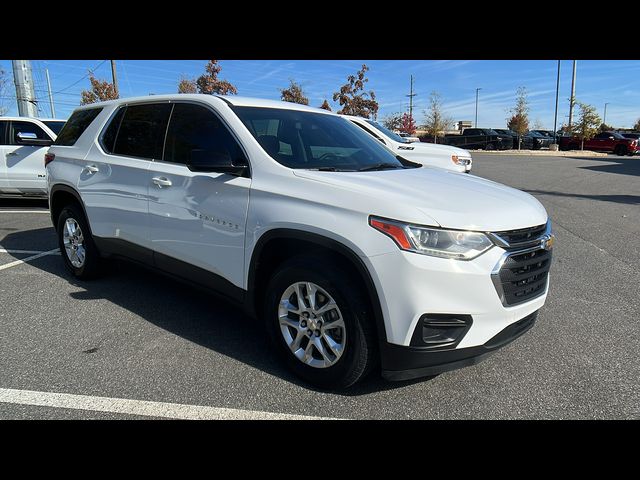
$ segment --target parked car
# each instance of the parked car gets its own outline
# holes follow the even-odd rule
[[[467,149],[502,150],[511,149],[513,145],[513,138],[509,135],[500,134],[494,130],[490,129],[474,128],[465,128],[460,135],[456,134],[446,135],[444,139],[445,144],[456,146]]]
[[[552,139],[554,138],[554,134],[553,131],[548,130],[536,129],[532,129],[534,130],[530,130],[530,132],[534,132],[544,136]]]
[[[46,198],[47,194],[45,175],[44,157],[47,149],[56,138],[55,125],[46,123],[52,121],[26,117],[0,117],[0,197],[39,197]]]
[[[243,306],[248,313],[263,319],[279,353],[296,375],[318,386],[336,388],[351,386],[379,364],[386,379],[399,380],[435,374],[475,363],[530,329],[547,297],[553,237],[546,209],[532,195],[485,179],[422,166],[398,156],[347,119],[327,111],[293,103],[229,96],[178,94],[124,99],[77,107],[46,156],[50,209],[66,269],[80,280],[98,275],[103,257],[131,258],[193,284],[205,285]]]
[[[412,143],[416,142],[420,142],[420,140],[418,137],[405,133],[401,132],[397,134],[403,138],[407,141]]]
[[[640,141],[640,133],[621,133],[622,136],[629,139],[635,139],[636,141]]]
[[[395,154],[414,162],[429,166],[437,167],[462,173],[469,173],[472,168],[472,158],[470,153],[466,150],[450,146],[409,142],[377,122],[366,118],[343,115],[349,120],[365,131],[387,147]]]
[[[551,143],[553,143],[553,138],[542,134],[536,131],[530,131],[524,136],[531,140],[531,149],[538,150],[542,148],[548,148]]]
[[[507,129],[494,129],[497,133],[506,136],[510,136],[512,139],[512,147],[509,148],[518,149],[518,145],[519,141],[518,139],[518,135],[515,131]],[[520,136],[520,149],[528,150],[533,149],[533,138],[524,134],[523,136]]]
[[[620,134],[615,132],[603,132],[598,134],[591,139],[584,141],[584,150],[589,150],[605,152],[612,152],[618,155],[632,155],[639,152],[640,148],[638,144],[639,140],[630,138],[626,138]],[[576,150],[580,149],[581,141],[578,137],[567,136],[559,138],[559,148],[562,150]]]

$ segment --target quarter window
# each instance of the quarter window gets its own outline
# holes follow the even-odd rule
[[[117,134],[123,117],[126,109],[126,107],[121,107],[113,117],[103,135],[101,140],[103,149],[109,153],[113,153],[113,150]]]
[[[79,110],[73,113],[67,122],[63,126],[54,143],[55,145],[68,146],[73,146],[79,138],[98,115],[102,111],[102,107],[98,108],[94,108]]]
[[[178,103],[174,107],[169,126],[164,151],[164,161],[176,163],[196,165],[216,156],[221,156],[230,159],[234,165],[246,165],[246,159],[240,146],[226,127],[212,111],[200,105]]]
[[[162,148],[168,120],[172,105],[168,103],[162,104],[153,104],[133,105],[127,107],[118,132],[113,151],[114,154],[138,157],[149,159],[162,159]]]

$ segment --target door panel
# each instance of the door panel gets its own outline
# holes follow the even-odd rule
[[[221,276],[239,287],[243,286],[244,256],[244,238],[251,180],[247,178],[217,173],[203,173],[191,172],[185,165],[176,165],[154,161],[148,175],[151,248],[155,251],[202,268]],[[161,264],[163,260],[160,255],[156,260],[160,268],[169,266]],[[154,182],[154,177],[161,181]]]
[[[9,145],[5,147],[5,156],[6,174],[8,181],[8,186],[13,189],[24,191],[46,191],[46,173],[44,165],[44,156],[49,147],[37,146],[20,145],[17,136],[19,132],[23,132],[34,133],[38,139],[46,139],[51,140],[47,133],[39,126],[34,123],[26,121],[12,121],[9,136]]]

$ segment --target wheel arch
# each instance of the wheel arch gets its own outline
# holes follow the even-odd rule
[[[76,203],[81,208],[89,228],[89,233],[92,233],[89,218],[86,211],[84,203],[81,198],[80,194],[73,187],[63,184],[58,184],[51,187],[49,197],[49,204],[51,219],[54,227],[57,231],[57,225],[59,216],[63,208],[70,203]]]
[[[248,271],[247,288],[248,293],[246,307],[251,315],[256,316],[261,314],[266,284],[275,268],[285,260],[312,247],[311,251],[323,252],[333,256],[347,261],[347,266],[360,278],[371,307],[379,343],[387,341],[386,330],[381,305],[375,284],[367,267],[361,258],[348,246],[334,239],[319,234],[288,228],[277,228],[264,233],[257,241],[252,253]]]

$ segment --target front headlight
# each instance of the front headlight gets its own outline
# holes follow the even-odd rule
[[[451,230],[413,225],[377,217],[369,217],[369,225],[393,239],[401,249],[412,252],[431,256],[461,260],[470,260],[476,258],[494,245],[484,233],[468,231]]]

